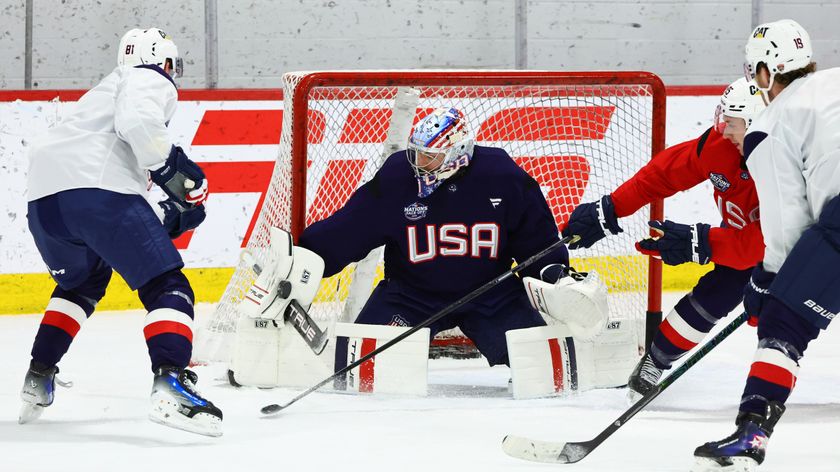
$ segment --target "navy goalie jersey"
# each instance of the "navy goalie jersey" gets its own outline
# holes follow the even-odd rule
[[[321,255],[325,262],[325,277],[337,273],[350,263],[361,260],[373,249],[384,245],[385,277],[412,291],[443,301],[457,299],[510,269],[513,262],[525,260],[558,240],[558,228],[537,182],[516,164],[502,148],[476,146],[470,164],[448,179],[430,195],[424,198],[418,198],[416,178],[403,150],[392,154],[373,178],[357,190],[343,207],[331,216],[306,228],[299,240],[299,244]],[[568,251],[562,246],[522,272],[538,278],[540,269],[550,263],[568,264]],[[484,295],[481,300],[492,301],[523,288],[513,277]]]

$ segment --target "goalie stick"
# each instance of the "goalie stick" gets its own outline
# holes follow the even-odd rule
[[[322,330],[303,307],[295,300],[291,300],[290,304],[285,310],[283,319],[287,323],[292,325],[316,355],[320,355],[324,350],[329,340],[328,331]],[[250,252],[246,250],[241,253],[241,259],[252,268],[257,275],[261,274],[262,268]],[[282,281],[277,294],[277,298],[287,298],[291,292],[291,284],[287,281]]]
[[[271,404],[263,407],[260,412],[266,415],[275,415],[343,374],[355,368],[404,339],[437,321],[509,278],[515,275],[560,246],[576,242],[581,237],[573,235],[558,240],[546,248],[481,286],[438,312],[432,316],[365,355],[299,394],[284,404]]]
[[[535,440],[513,435],[506,436],[502,442],[502,449],[507,455],[520,459],[537,462],[567,464],[575,463],[583,459],[596,448],[665,390],[694,365],[744,323],[748,317],[747,313],[742,313],[715,335],[673,372],[654,387],[593,439],[582,442],[569,442],[565,443]]]

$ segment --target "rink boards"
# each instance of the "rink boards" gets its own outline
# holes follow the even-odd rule
[[[181,91],[181,104],[170,125],[173,140],[206,169],[213,194],[207,204],[209,218],[199,229],[175,241],[188,268],[185,272],[195,286],[198,301],[215,302],[220,297],[255,220],[259,205],[268,185],[277,153],[283,105],[279,91],[253,91]],[[40,311],[54,283],[43,271],[43,266],[26,227],[26,151],[33,138],[57,122],[81,94],[77,92],[39,92],[1,92],[0,97],[0,144],[4,164],[0,169],[0,185],[10,197],[0,202],[0,215],[6,215],[0,226],[0,285],[5,296],[0,301],[0,313],[30,313]],[[696,136],[710,124],[717,97],[713,95],[686,96],[684,89],[680,95],[668,97],[667,143],[672,144]],[[667,201],[665,215],[684,220],[717,222],[717,216],[708,194],[700,191]],[[123,309],[140,307],[135,297],[120,279],[116,278],[101,305],[102,309]],[[686,289],[705,269],[696,266],[685,265],[665,270],[665,289]],[[696,89],[705,94],[707,89]]]

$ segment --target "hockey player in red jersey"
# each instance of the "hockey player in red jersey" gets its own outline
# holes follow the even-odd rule
[[[653,201],[691,188],[708,179],[714,187],[714,198],[723,220],[718,228],[702,223],[682,224],[667,220],[650,222],[650,227],[660,236],[639,241],[636,246],[641,252],[661,258],[665,264],[676,265],[688,262],[703,264],[714,262],[716,267],[701,278],[691,292],[680,300],[662,323],[648,351],[640,361],[628,380],[630,398],[643,395],[657,383],[663,371],[669,369],[675,361],[699,343],[717,322],[741,303],[745,284],[749,281],[751,270],[763,257],[764,247],[759,223],[758,198],[742,154],[743,139],[746,128],[754,117],[765,105],[756,86],[742,78],[732,83],[724,92],[717,110],[714,126],[695,139],[678,144],[659,153],[630,179],[609,195],[604,196],[598,201],[580,205],[574,210],[563,233],[581,235],[581,240],[569,248],[588,248],[605,236],[622,232],[618,219],[632,214]]]

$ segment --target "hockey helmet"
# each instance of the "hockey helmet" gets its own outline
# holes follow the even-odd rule
[[[809,65],[813,54],[811,39],[803,27],[793,20],[784,19],[778,21],[761,24],[754,29],[745,47],[745,75],[747,79],[755,79],[759,63],[765,63],[770,73],[770,79],[768,87],[761,90],[765,93],[772,87],[776,74],[784,73],[803,68]]]
[[[423,197],[428,196],[446,179],[452,176],[460,169],[468,165],[473,154],[474,140],[464,115],[455,107],[436,109],[417,123],[409,138],[406,154],[418,180],[419,187],[418,196]]]
[[[723,133],[725,126],[724,117],[740,118],[744,119],[746,128],[750,125],[754,117],[767,107],[762,97],[762,93],[754,81],[743,78],[739,78],[727,87],[720,98],[720,103],[716,108],[714,124],[716,130]]]
[[[151,64],[164,68],[165,64],[169,63],[171,70],[170,74],[175,78],[183,77],[183,60],[179,56],[177,48],[171,37],[158,28],[143,29],[133,29],[127,32],[121,39],[118,52],[118,66],[132,66]]]

